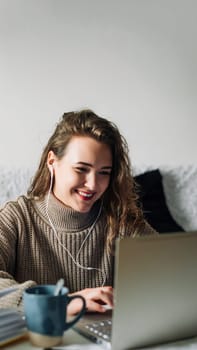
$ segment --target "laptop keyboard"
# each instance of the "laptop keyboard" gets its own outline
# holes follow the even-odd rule
[[[96,336],[98,336],[106,341],[110,341],[111,337],[112,322],[109,318],[109,320],[97,321],[95,321],[92,323],[87,324],[85,327],[88,331],[89,332]]]

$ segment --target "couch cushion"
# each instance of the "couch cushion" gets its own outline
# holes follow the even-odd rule
[[[155,169],[136,176],[134,178],[139,187],[138,186],[139,201],[142,206],[143,211],[146,219],[149,224],[156,230],[160,233],[175,232],[179,232],[184,231],[182,227],[178,225],[171,215],[167,206],[164,193],[161,174],[159,170]]]
[[[197,231],[197,168],[196,164],[191,165],[187,165],[174,167],[167,166],[159,168],[162,175],[162,179],[166,202],[171,214],[176,222],[186,231]]]

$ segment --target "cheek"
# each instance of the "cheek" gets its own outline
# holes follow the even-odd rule
[[[71,172],[69,172],[65,174],[64,182],[65,186],[71,189],[76,188],[74,187],[82,186],[84,181],[83,177],[78,174]]]
[[[75,180],[71,173],[68,171],[64,172],[66,171],[60,171],[56,174],[55,179],[56,186],[57,186],[63,190],[63,189],[67,188],[72,187],[73,183],[74,185]]]

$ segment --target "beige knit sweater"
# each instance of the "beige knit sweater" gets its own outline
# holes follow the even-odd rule
[[[48,212],[59,238],[57,238],[46,215],[46,198],[43,200],[31,200],[25,196],[21,196],[15,201],[7,203],[0,211],[0,289],[14,285],[18,285],[18,291],[12,293],[0,299],[0,307],[16,306],[21,307],[22,295],[24,289],[35,284],[55,284],[59,278],[64,278],[65,284],[71,293],[89,287],[94,287],[101,286],[105,279],[105,285],[112,285],[113,265],[113,257],[108,254],[106,248],[106,225],[104,212],[98,217],[100,204],[96,203],[89,213],[80,213],[66,207],[62,204],[51,194],[49,201]],[[77,266],[71,259],[69,252],[76,261],[77,254],[81,247],[82,247],[78,260],[81,265],[87,267],[94,267],[94,270],[86,270]],[[144,230],[141,234],[147,234],[155,232],[150,227],[145,225]],[[91,228],[91,232],[86,241],[84,241],[88,234]],[[69,253],[66,251],[65,247],[68,249]]]

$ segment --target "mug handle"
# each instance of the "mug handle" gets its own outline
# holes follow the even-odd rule
[[[77,298],[82,300],[82,307],[80,311],[73,320],[70,321],[65,323],[65,330],[73,326],[84,314],[86,310],[86,302],[84,298],[85,297],[83,297],[79,295],[75,295],[67,297],[69,298],[69,302],[67,303],[70,303],[73,299],[77,299]]]

